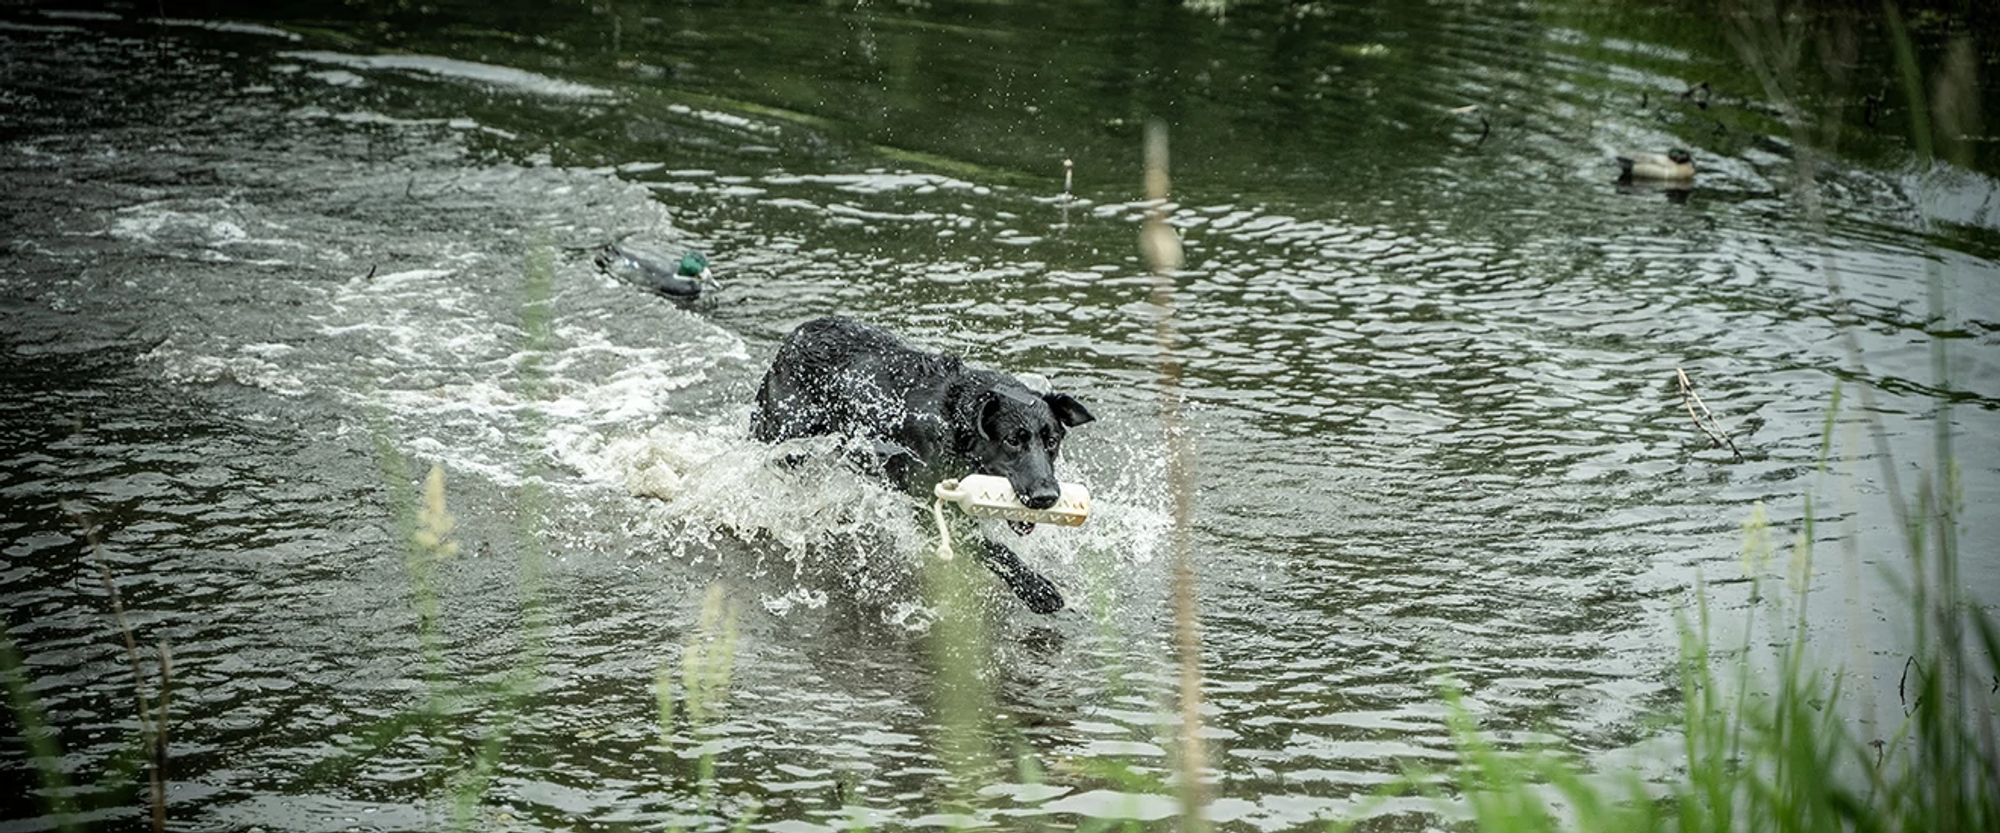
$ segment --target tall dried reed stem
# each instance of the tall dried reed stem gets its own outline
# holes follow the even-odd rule
[[[1167,446],[1167,475],[1173,499],[1173,566],[1172,597],[1180,705],[1177,769],[1183,806],[1182,830],[1204,830],[1207,792],[1202,776],[1205,755],[1202,743],[1200,641],[1197,618],[1196,581],[1192,556],[1193,465],[1192,450],[1181,417],[1181,364],[1173,351],[1177,338],[1174,318],[1175,272],[1183,265],[1179,237],[1165,220],[1169,190],[1167,127],[1157,119],[1147,125],[1144,148],[1146,194],[1152,205],[1141,229],[1140,249],[1154,277],[1151,300],[1157,311],[1156,336],[1160,356],[1161,418]]]
[[[122,598],[109,565],[104,559],[96,527],[79,515],[76,520],[82,527],[111,606],[115,624],[120,631],[133,677],[133,691],[138,711],[140,732],[147,748],[151,829],[158,833],[166,828],[165,770],[168,758],[166,716],[170,669],[170,655],[166,640],[161,640],[158,658],[160,673],[160,699],[156,709],[145,694],[145,668],[138,651],[136,635],[126,615]]]

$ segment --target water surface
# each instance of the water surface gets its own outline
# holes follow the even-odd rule
[[[779,338],[802,320],[839,312],[1074,393],[1100,417],[1065,443],[1065,477],[1089,483],[1102,505],[1082,530],[1043,529],[1019,544],[1069,595],[1068,612],[1035,618],[991,581],[981,596],[993,644],[961,648],[992,689],[990,746],[1035,760],[1055,786],[996,785],[973,812],[1000,826],[1170,812],[1160,801],[1127,799],[1083,761],[1111,757],[1164,776],[1173,734],[1158,310],[1136,252],[1140,125],[1157,116],[1172,128],[1175,190],[1169,216],[1188,246],[1173,305],[1198,484],[1195,535],[1216,815],[1238,828],[1279,829],[1350,811],[1407,765],[1448,760],[1439,687],[1449,677],[1506,745],[1546,739],[1616,762],[1647,748],[1653,711],[1674,703],[1674,622],[1704,587],[1726,612],[1743,605],[1740,526],[1759,500],[1788,544],[1810,491],[1822,517],[1814,638],[1854,670],[1861,717],[1894,715],[1898,604],[1882,582],[1901,562],[1865,415],[1880,415],[1905,486],[1930,451],[1936,403],[1948,400],[1966,506],[1995,505],[1999,242],[1990,141],[1964,167],[1919,165],[1895,126],[1867,127],[1853,107],[1868,90],[1815,93],[1849,128],[1840,153],[1817,171],[1829,222],[1813,224],[1795,194],[1794,140],[1705,13],[1396,4],[1233,6],[1223,16],[1166,4],[564,5],[448,2],[378,18],[335,3],[299,2],[157,20],[121,7],[85,14],[18,7],[0,18],[2,239],[0,243],[0,587],[15,640],[90,819],[137,822],[138,802],[100,777],[130,757],[130,673],[82,527],[92,525],[140,637],[171,642],[176,662],[170,813],[204,829],[411,829],[448,824],[454,780],[498,731],[505,749],[474,819],[483,828],[658,827],[756,811],[771,830],[806,831],[852,818],[929,826],[948,800],[918,507],[818,455],[794,470],[745,435],[749,400]],[[738,612],[735,673],[721,722],[659,741],[653,680],[698,638],[703,590],[719,583]],[[690,310],[597,274],[589,251],[618,237],[664,250],[703,247],[729,288]],[[444,469],[460,552],[420,581],[399,522],[431,464]],[[1691,145],[1703,174],[1686,195],[1614,187],[1614,150]],[[1673,369],[1690,371],[1746,456],[1710,448],[1681,409]],[[1964,529],[1967,586],[1995,587],[1994,518],[1973,510]],[[1834,384],[1845,385],[1829,473],[1814,474]],[[693,758],[715,756],[720,805],[698,810]],[[434,725],[391,729],[439,689],[455,692]],[[1892,53],[1864,26],[1859,72],[1888,73]],[[427,585],[440,601],[433,662],[417,614]],[[0,826],[49,827],[35,806],[14,802]],[[33,774],[16,744],[0,762],[17,784]],[[1940,276],[1944,316],[1927,313],[1928,271]],[[524,666],[533,672],[516,700],[496,692]],[[1680,95],[1704,80],[1717,92],[1706,109]]]

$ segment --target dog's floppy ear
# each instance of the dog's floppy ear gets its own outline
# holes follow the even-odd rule
[[[999,418],[1002,406],[1001,397],[989,391],[981,395],[975,411],[976,429],[980,437],[989,440],[997,440],[999,432]]]
[[[1092,422],[1096,419],[1081,403],[1066,393],[1054,392],[1042,395],[1045,401],[1058,421],[1067,427],[1075,427]]]

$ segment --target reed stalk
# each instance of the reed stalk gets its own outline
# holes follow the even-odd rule
[[[101,541],[94,525],[80,515],[76,519],[81,526],[112,611],[113,619],[122,639],[132,676],[132,689],[138,717],[140,738],[145,748],[148,774],[149,817],[154,833],[163,833],[166,825],[166,796],[165,783],[168,758],[166,722],[171,670],[169,649],[165,638],[161,640],[157,656],[160,692],[157,705],[146,694],[146,671],[138,647],[136,634],[127,616],[123,600],[108,562],[103,557]]]
[[[1144,143],[1145,191],[1151,205],[1141,227],[1140,250],[1153,277],[1151,299],[1156,314],[1155,337],[1159,358],[1160,416],[1167,454],[1167,480],[1172,497],[1173,607],[1175,654],[1178,667],[1179,729],[1175,760],[1182,807],[1182,829],[1191,833],[1207,829],[1205,811],[1208,801],[1202,733],[1201,649],[1198,618],[1197,579],[1193,562],[1193,523],[1194,467],[1193,450],[1182,420],[1182,364],[1175,351],[1178,338],[1175,317],[1176,273],[1182,265],[1182,250],[1177,234],[1166,220],[1170,192],[1168,131],[1165,123],[1154,119],[1147,124]]]
[[[520,719],[523,705],[544,664],[550,624],[541,599],[546,570],[539,523],[547,503],[541,476],[545,467],[541,447],[525,448],[524,478],[516,499],[516,541],[520,554],[516,573],[522,620],[522,646],[514,665],[502,679],[490,722],[486,727],[472,762],[455,776],[452,783],[454,830],[470,830],[482,825],[478,813]],[[552,340],[552,312],[548,304],[553,294],[554,250],[540,241],[530,247],[524,259],[521,289],[522,363],[519,386],[522,400],[535,404],[547,395],[544,356]],[[534,439],[545,436],[539,410],[528,408],[523,435]],[[438,512],[443,510],[441,471],[433,469],[439,479]]]

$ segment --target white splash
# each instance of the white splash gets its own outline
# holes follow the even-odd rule
[[[513,89],[533,94],[565,98],[604,98],[613,95],[609,90],[509,67],[430,55],[412,54],[359,55],[321,50],[301,50],[282,53],[284,57],[363,70],[389,70],[419,73]]]

